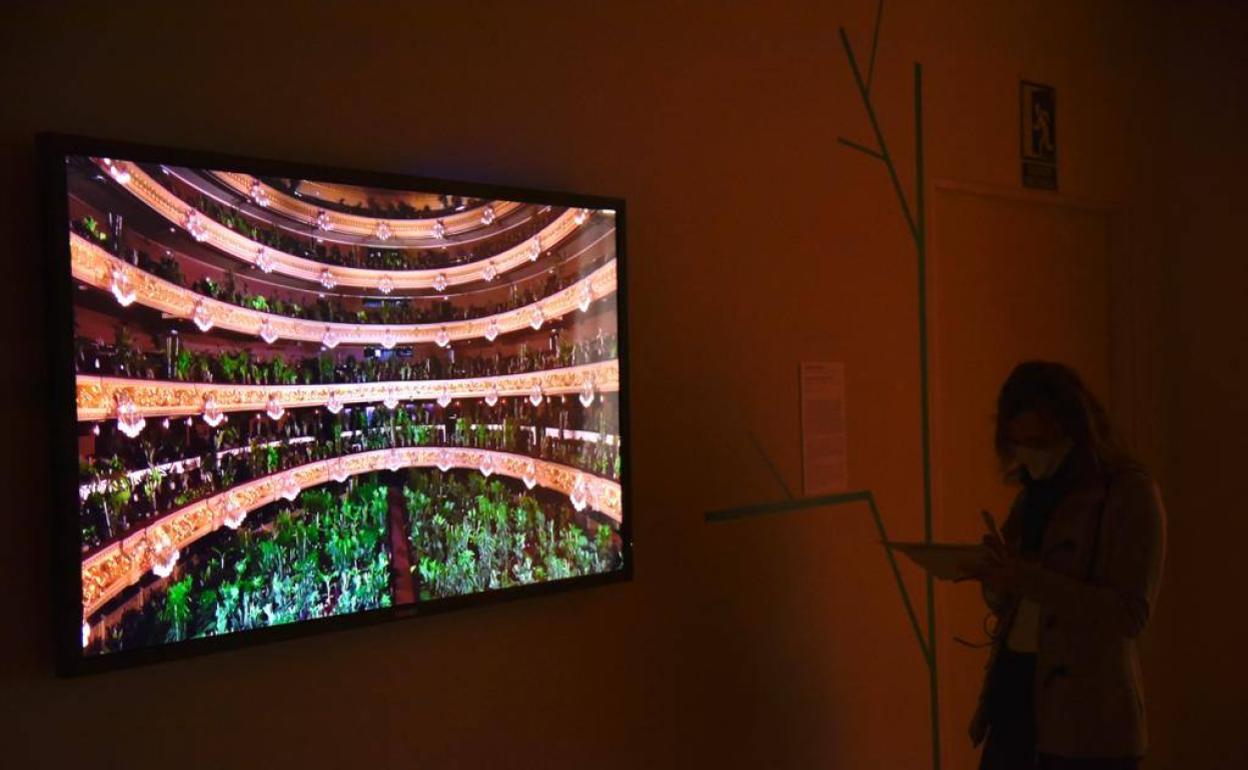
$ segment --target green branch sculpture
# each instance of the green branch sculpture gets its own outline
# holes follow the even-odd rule
[[[926,221],[925,217],[922,112],[922,67],[917,61],[914,66],[915,187],[913,209],[906,196],[870,97],[884,1],[879,0],[865,80],[844,26],[839,29],[839,34],[855,84],[875,137],[875,148],[838,136],[838,142],[884,164],[899,203],[904,221],[914,243],[917,260],[920,403],[923,496],[924,542],[932,542],[932,524],[926,282]],[[912,602],[891,549],[885,547],[884,551],[929,674],[932,769],[940,770],[941,765],[934,581],[930,574],[925,576],[927,623],[926,638],[921,628]],[[705,514],[706,522],[721,522],[744,517],[860,502],[867,503],[882,541],[888,542],[887,531],[871,490],[864,490],[794,500],[783,480],[764,453],[764,458],[789,498],[782,501],[747,505]]]

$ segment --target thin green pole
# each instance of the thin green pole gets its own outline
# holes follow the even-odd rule
[[[885,546],[885,550],[889,564],[900,591],[906,611],[921,651],[930,669],[932,665],[932,654],[929,647],[925,644],[915,612],[891,548]],[[882,518],[879,512],[872,494],[868,499],[869,507],[882,541],[889,542]]]
[[[913,237],[917,237],[917,230],[893,163],[881,128],[877,118],[845,29],[841,27],[839,32],[854,79],[878,145],[892,184],[897,195],[907,226]]]
[[[874,28],[866,82],[866,89],[869,93],[872,84],[874,67],[878,45],[879,36],[881,25],[884,0],[879,0]]]
[[[918,268],[920,383],[925,542],[932,542],[929,387],[928,374],[926,279],[926,238],[924,196],[924,170],[922,120],[922,65],[916,61],[914,70],[916,181],[915,204],[915,238]],[[932,770],[941,770],[938,674],[936,639],[936,613],[933,576],[929,573],[925,576],[928,622],[928,638],[927,642],[932,733]]]

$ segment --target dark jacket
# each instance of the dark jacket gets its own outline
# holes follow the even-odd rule
[[[1148,745],[1137,639],[1146,626],[1158,590],[1165,551],[1165,513],[1157,485],[1145,471],[1132,467],[1107,479],[1098,475],[1078,484],[1057,503],[1044,532],[1039,563],[1028,567],[1018,595],[998,596],[985,587],[985,599],[1000,621],[987,666],[988,676],[1006,639],[1021,596],[1039,602],[1040,618],[1035,687],[1037,750],[1065,757],[1107,757],[1144,756]],[[1001,531],[1003,539],[1016,549],[1020,544],[1024,489],[1017,495]],[[969,731],[976,746],[986,737],[988,728],[987,675]],[[1100,535],[1096,535],[1098,513],[1101,509]]]

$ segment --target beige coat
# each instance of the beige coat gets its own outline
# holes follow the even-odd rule
[[[1035,694],[1038,751],[1066,757],[1144,756],[1147,749],[1147,732],[1137,640],[1146,625],[1157,594],[1165,551],[1165,513],[1156,483],[1142,470],[1132,469],[1117,473],[1108,486],[1100,479],[1077,486],[1059,501],[1045,530],[1038,564],[1027,568],[1023,586],[1018,595],[997,596],[985,588],[985,598],[1000,621],[986,671],[990,671],[1007,636],[1021,595],[1039,602],[1040,608]],[[1017,495],[1001,531],[1004,541],[1016,548],[1020,545],[1024,489]],[[975,746],[987,735],[987,675],[969,732]],[[1105,505],[1097,555],[1090,582],[1085,580],[1092,553],[1097,513],[1103,501]]]

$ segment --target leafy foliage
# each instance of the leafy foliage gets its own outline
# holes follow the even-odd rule
[[[404,490],[415,568],[421,582],[421,600],[466,594],[542,581],[562,579],[613,570],[620,566],[619,539],[606,524],[593,524],[592,535],[575,522],[565,506],[549,517],[536,498],[528,494],[513,494],[500,480],[487,481],[479,474],[468,475],[466,484],[454,475],[414,471],[410,486]]]
[[[111,650],[220,634],[390,606],[392,599],[390,580],[391,559],[387,539],[387,487],[374,479],[356,483],[339,496],[324,488],[305,491],[291,508],[279,512],[271,522],[230,535],[221,547],[178,567],[184,576],[168,583],[162,594],[146,604],[137,617],[114,628],[104,645]]]

